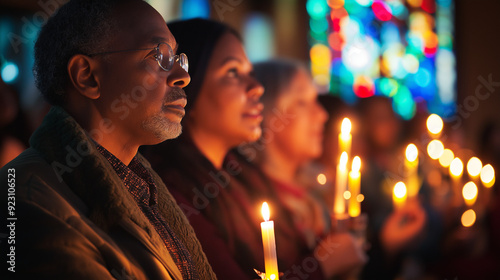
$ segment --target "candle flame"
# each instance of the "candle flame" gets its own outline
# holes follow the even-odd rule
[[[397,183],[396,184],[394,187],[394,195],[398,198],[402,198],[406,195],[407,191],[406,185],[402,182],[401,181]]]
[[[263,218],[266,222],[269,221],[270,217],[270,210],[267,202],[264,202],[262,205],[262,209],[261,211]]]
[[[418,155],[418,150],[416,146],[417,145],[411,144],[410,143],[407,147],[406,152],[406,157],[408,161],[413,162],[417,159]]]
[[[444,146],[442,142],[439,140],[433,140],[428,144],[427,149],[427,151],[430,157],[435,160],[440,158],[443,154],[444,150]]]
[[[442,167],[449,167],[452,161],[455,157],[453,151],[449,150],[451,149],[446,149],[442,152],[444,153],[439,157],[439,162]]]
[[[347,152],[343,152],[341,155],[339,163],[341,168],[345,169],[347,164],[348,158]]]
[[[485,187],[492,187],[495,181],[495,174],[494,169],[491,164],[486,164],[488,165],[483,166],[480,175],[481,181],[482,181]]]
[[[470,181],[464,185],[462,192],[463,196],[465,200],[473,200],[477,197],[478,191],[478,189],[475,183],[471,181]]]
[[[475,177],[479,175],[481,171],[482,167],[482,163],[480,159],[476,157],[471,157],[473,158],[470,158],[467,164],[467,170],[469,175],[473,177]]]
[[[451,174],[455,176],[459,176],[462,175],[463,171],[463,162],[459,159],[461,158],[455,157],[457,158],[453,159],[450,165],[449,169]]]
[[[472,226],[475,222],[476,218],[476,214],[473,209],[468,209],[470,210],[465,211],[462,216],[461,219],[462,224],[464,227],[468,227]]]
[[[355,172],[359,172],[361,165],[361,161],[359,156],[355,156],[352,163],[352,171]]]
[[[438,134],[442,131],[443,127],[443,121],[441,117],[435,114],[430,114],[426,121],[427,129],[433,134]]]
[[[344,118],[342,122],[341,129],[341,134],[344,135],[348,135],[351,131],[352,126],[350,121],[349,118]]]

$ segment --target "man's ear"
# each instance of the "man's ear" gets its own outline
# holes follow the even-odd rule
[[[70,79],[73,86],[79,93],[88,98],[92,99],[96,99],[100,97],[99,81],[95,74],[95,71],[97,66],[97,62],[91,58],[85,55],[77,54],[70,58],[67,66]]]

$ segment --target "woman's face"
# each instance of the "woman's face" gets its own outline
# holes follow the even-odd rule
[[[201,133],[214,136],[220,139],[231,147],[237,146],[243,142],[256,140],[260,137],[263,105],[258,101],[264,90],[261,84],[255,80],[252,74],[253,68],[244,51],[243,46],[239,39],[231,33],[226,33],[220,38],[215,47],[209,62],[201,89],[193,107],[188,116],[190,128],[193,133]]]
[[[322,151],[322,144],[324,125],[328,116],[326,112],[317,100],[317,92],[308,73],[301,68],[295,75],[287,89],[282,92],[277,99],[275,104],[276,110],[266,110],[264,125],[265,129],[263,138],[268,133],[272,133],[276,146],[284,152],[292,157],[301,161],[308,161],[321,155]],[[286,119],[282,118],[278,115],[277,111],[282,115],[287,115]]]

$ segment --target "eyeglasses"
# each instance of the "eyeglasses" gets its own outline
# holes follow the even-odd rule
[[[174,62],[178,62],[181,67],[188,73],[189,65],[187,56],[183,53],[178,55],[174,55],[172,48],[166,43],[161,42],[156,47],[152,48],[139,49],[125,50],[113,51],[105,52],[90,54],[87,56],[93,56],[109,54],[124,52],[141,51],[146,50],[156,50],[154,57],[160,67],[165,71],[169,71],[173,68]]]

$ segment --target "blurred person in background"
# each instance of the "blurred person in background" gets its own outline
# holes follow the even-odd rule
[[[6,84],[0,75],[0,168],[16,157],[28,147],[28,139],[31,132],[31,128],[28,123],[19,103],[19,98],[13,88]]]
[[[266,90],[262,98],[264,105],[263,135],[260,140],[261,146],[254,161],[269,179],[278,199],[275,204],[288,210],[292,217],[295,229],[300,235],[303,241],[308,248],[316,253],[322,249],[324,240],[338,243],[335,253],[327,260],[319,259],[319,263],[326,277],[351,277],[353,272],[357,271],[366,261],[366,257],[362,249],[355,242],[351,235],[347,233],[332,233],[332,223],[329,210],[321,197],[302,181],[298,177],[301,169],[322,154],[324,129],[328,115],[318,101],[318,94],[311,77],[305,66],[297,62],[289,60],[274,60],[255,64],[256,77],[261,81]],[[293,246],[291,241],[282,246]]]

